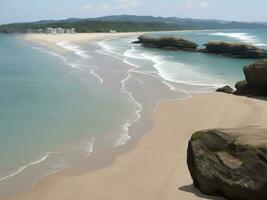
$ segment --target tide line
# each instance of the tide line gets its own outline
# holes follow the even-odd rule
[[[38,164],[46,160],[52,152],[49,152],[44,155],[46,156],[44,156],[38,160],[30,163],[16,170],[10,174],[4,177],[0,178],[0,182],[10,178],[20,173],[26,169],[33,166]]]

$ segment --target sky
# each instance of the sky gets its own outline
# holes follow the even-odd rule
[[[125,14],[142,15],[148,15],[168,17],[176,17],[204,19],[219,19],[235,21],[263,21],[267,22],[267,0],[185,0],[0,0],[0,24],[19,22],[25,22],[51,19],[80,18],[87,18],[111,15]]]

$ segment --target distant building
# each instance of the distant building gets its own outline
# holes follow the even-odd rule
[[[69,34],[70,34],[70,29],[64,29],[64,33]]]
[[[116,33],[118,31],[114,30],[110,30],[110,33]]]
[[[74,34],[75,32],[75,28],[71,28],[70,30],[70,34]]]
[[[46,27],[45,33],[50,34],[65,34],[63,33],[67,34],[71,34],[75,33],[75,29],[74,28],[68,29],[58,28],[54,28],[48,27],[47,29]]]
[[[56,28],[55,30],[56,34],[60,34],[64,33],[64,29],[60,28]]]
[[[49,34],[55,34],[55,29],[53,28],[48,27],[47,29],[46,27],[46,33]]]

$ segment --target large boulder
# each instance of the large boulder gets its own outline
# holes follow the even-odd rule
[[[267,59],[263,59],[255,63],[244,67],[244,73],[249,86],[252,87],[261,89],[267,91]]]
[[[157,48],[161,48],[171,50],[179,50],[194,51],[196,50],[198,46],[196,43],[174,36],[166,36],[156,37],[146,34],[145,34],[138,37],[138,41],[133,42],[135,43],[139,43],[143,45],[144,47]]]
[[[239,95],[244,95],[249,94],[249,89],[248,84],[246,80],[242,80],[244,81],[240,81],[235,84],[236,91],[234,91],[234,94]]]
[[[256,59],[263,58],[267,58],[267,51],[262,49],[260,49],[252,45],[241,43],[236,43],[217,41],[211,41],[206,44],[203,45],[206,47],[202,52],[217,54],[234,57],[239,58],[251,58]]]
[[[258,61],[257,62],[250,65],[245,66],[243,70],[245,75],[246,79],[245,81],[241,81],[236,84],[236,94],[247,95],[245,94],[256,95],[266,95],[267,93],[267,59],[263,59]]]
[[[209,195],[223,196],[224,197],[231,200],[267,200],[267,129],[258,128],[231,129],[220,129],[200,131],[192,135],[188,145],[187,156],[187,164],[195,186],[203,193]]]

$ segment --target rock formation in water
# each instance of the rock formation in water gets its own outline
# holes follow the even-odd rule
[[[256,95],[263,96],[267,95],[267,59],[263,59],[258,61],[257,62],[247,66],[245,66],[243,70],[245,75],[246,80],[238,82],[235,86],[236,88],[235,94],[242,95]]]
[[[263,49],[258,48],[252,45],[241,43],[236,43],[217,41],[211,41],[204,45],[206,49],[198,49],[198,44],[191,41],[187,40],[174,36],[164,36],[158,37],[147,34],[145,34],[138,37],[138,41],[134,41],[133,43],[137,43],[141,44],[145,47],[154,48],[158,48],[170,50],[182,50],[196,52],[209,53],[238,58],[249,58],[254,59],[267,58],[267,51]]]
[[[189,141],[187,153],[187,164],[195,186],[203,193],[209,195],[223,196],[224,197],[231,200],[267,200],[267,130],[259,128],[245,128],[243,129],[221,129],[200,131],[192,135],[191,140]]]
[[[133,42],[136,43],[138,43],[143,45],[144,47],[155,48],[160,48],[170,50],[179,50],[192,51],[196,51],[198,46],[196,43],[183,39],[174,36],[170,36],[154,37],[146,34],[138,37],[138,41]]]
[[[262,49],[260,49],[252,45],[241,43],[234,43],[218,41],[211,41],[204,45],[206,48],[200,51],[204,53],[211,53],[216,54],[233,57],[240,58],[249,58],[254,59],[267,58],[267,51]]]

